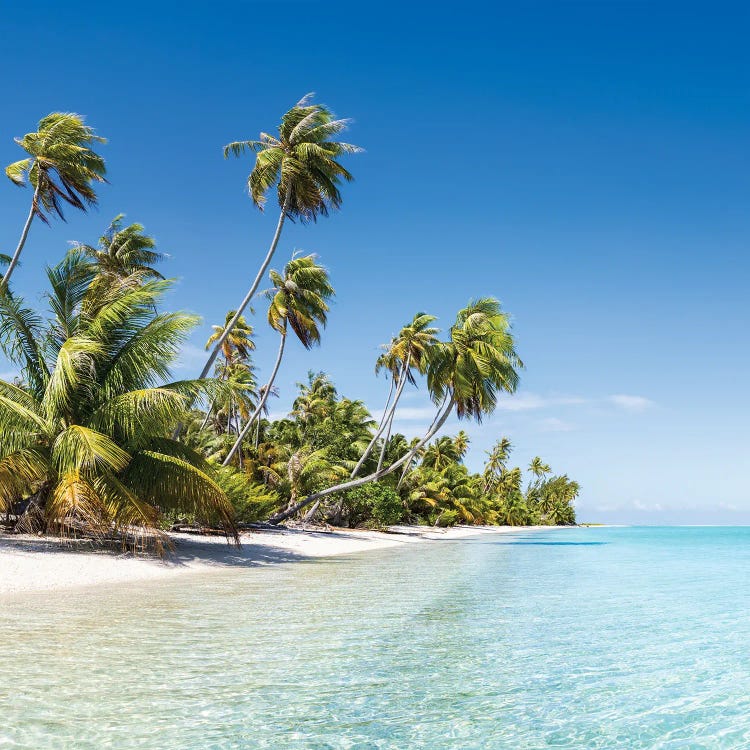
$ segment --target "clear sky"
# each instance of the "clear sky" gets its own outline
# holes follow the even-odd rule
[[[308,369],[327,369],[342,393],[379,409],[386,395],[385,381],[372,373],[378,350],[417,310],[431,311],[445,328],[471,296],[496,295],[514,318],[519,350],[527,366],[520,391],[481,426],[465,426],[474,441],[469,466],[478,468],[489,445],[506,433],[523,465],[535,454],[582,482],[579,518],[591,521],[750,523],[750,492],[745,474],[748,438],[750,173],[750,49],[747,44],[748,12],[740,5],[617,2],[496,4],[282,3],[278,2],[84,3],[35,2],[3,3],[0,150],[3,165],[23,156],[11,139],[33,129],[40,117],[55,109],[82,113],[104,137],[110,184],[101,188],[99,210],[33,229],[14,285],[35,300],[42,290],[41,264],[59,259],[70,239],[93,243],[117,212],[144,224],[171,258],[163,270],[180,280],[169,302],[205,318],[183,358],[182,375],[198,374],[208,327],[239,303],[267,247],[278,215],[272,207],[262,216],[246,197],[245,182],[252,160],[223,161],[221,146],[274,129],[282,112],[308,91],[354,122],[347,138],[367,151],[347,161],[357,180],[345,188],[343,211],[314,225],[286,229],[274,265],[279,268],[295,248],[316,252],[329,268],[338,294],[322,348],[309,354],[293,344],[280,378],[281,397],[271,408],[281,414]],[[0,183],[0,252],[13,251],[31,194]],[[431,415],[424,389],[409,394],[402,431],[415,434]],[[274,359],[276,342],[259,315],[257,364],[263,377]]]

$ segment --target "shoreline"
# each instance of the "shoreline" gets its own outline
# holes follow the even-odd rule
[[[138,556],[97,547],[85,540],[62,540],[58,538],[0,534],[0,598],[41,591],[55,591],[169,578],[191,573],[234,568],[247,568],[362,552],[441,540],[457,540],[491,534],[523,533],[524,531],[565,527],[473,527],[457,526],[443,529],[419,526],[395,526],[387,532],[351,529],[313,530],[285,529],[275,531],[260,530],[242,533],[240,548],[228,545],[224,537],[170,533],[176,548],[163,559],[152,555]]]

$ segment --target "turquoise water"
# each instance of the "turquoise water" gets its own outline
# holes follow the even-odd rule
[[[189,576],[167,582],[29,595],[0,603],[0,747],[102,749],[317,748],[512,748],[750,748],[750,528],[592,528],[542,531],[457,542],[446,541],[337,558]]]

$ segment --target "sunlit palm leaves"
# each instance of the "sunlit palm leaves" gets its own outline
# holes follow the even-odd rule
[[[276,186],[279,204],[287,215],[307,221],[316,219],[319,214],[327,215],[331,208],[340,208],[342,199],[339,189],[342,181],[352,181],[352,176],[338,161],[342,155],[362,151],[359,147],[336,140],[337,136],[346,129],[350,121],[346,119],[336,119],[326,106],[311,102],[311,94],[301,100],[284,115],[278,129],[278,136],[261,133],[258,140],[237,141],[226,145],[224,155],[241,156],[247,149],[256,153],[256,163],[248,179],[248,188],[253,201],[259,208],[263,208],[268,192]]]
[[[121,281],[129,277],[134,280],[151,278],[162,279],[162,275],[154,266],[165,258],[163,254],[157,251],[155,239],[145,234],[143,225],[135,223],[123,227],[124,214],[119,214],[111,223],[96,247],[81,244],[77,246],[92,262],[103,282],[108,283],[115,279]]]
[[[6,169],[6,175],[16,185],[23,186],[29,183],[34,190],[31,209],[13,257],[3,278],[2,285],[7,286],[23,249],[32,219],[36,216],[47,224],[52,214],[64,219],[63,206],[67,204],[77,209],[84,210],[98,201],[94,185],[105,181],[105,162],[91,147],[106,141],[95,134],[94,130],[86,124],[81,116],[71,113],[52,113],[39,122],[38,130],[16,139],[17,143],[29,156],[11,164]]]
[[[214,469],[198,453],[167,438],[175,421],[184,416],[190,400],[208,392],[214,395],[219,387],[214,381],[184,381],[162,384],[186,336],[197,320],[183,313],[161,314],[154,311],[169,282],[155,281],[96,289],[79,281],[88,277],[92,267],[82,254],[74,253],[49,273],[53,288],[48,297],[52,315],[45,321],[25,307],[22,301],[6,292],[0,295],[0,314],[6,354],[21,371],[22,386],[0,380],[0,509],[28,507],[21,521],[30,522],[32,509],[43,528],[69,534],[78,530],[102,536],[118,533],[133,538],[147,534],[152,541],[161,539],[160,519],[163,512],[186,513],[233,531],[231,505],[212,477]]]

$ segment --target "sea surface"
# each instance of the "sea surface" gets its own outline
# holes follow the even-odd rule
[[[191,575],[167,581],[31,594],[0,602],[0,748],[68,749],[141,748],[188,750],[228,748],[318,749],[341,748],[443,749],[602,748],[750,748],[750,528],[579,528],[541,531],[415,545],[347,556]]]

